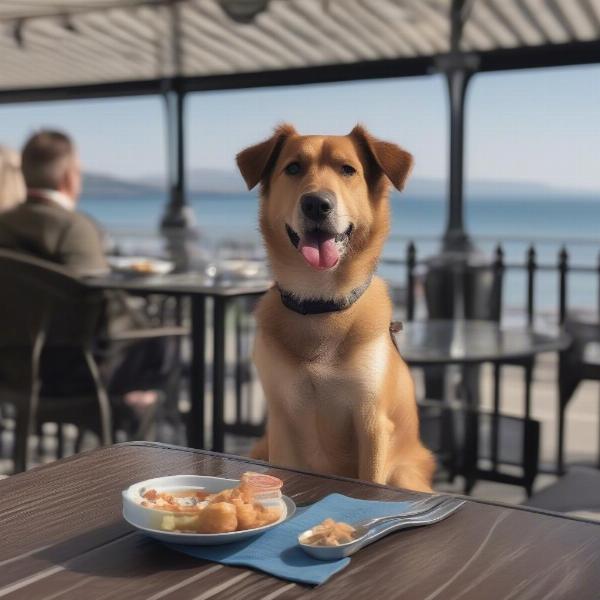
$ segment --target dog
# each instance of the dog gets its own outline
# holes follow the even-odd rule
[[[257,330],[253,356],[267,401],[268,414],[266,434],[253,449],[252,456],[283,466],[353,478],[420,491],[430,491],[435,459],[421,443],[413,382],[408,368],[399,355],[390,332],[392,305],[385,282],[374,274],[390,225],[388,196],[390,184],[402,191],[413,165],[412,156],[397,145],[377,139],[359,124],[346,136],[300,135],[291,124],[279,125],[270,138],[237,154],[237,164],[249,190],[260,184],[260,228],[276,285],[263,296],[256,308]]]

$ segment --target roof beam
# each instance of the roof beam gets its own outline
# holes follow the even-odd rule
[[[370,61],[340,65],[328,65],[303,68],[185,78],[181,80],[182,90],[189,92],[213,91],[263,87],[286,86],[428,75],[433,72],[435,57],[413,57],[401,59]],[[489,72],[493,71],[588,64],[600,64],[600,41],[593,41],[519,48],[511,48],[477,53],[479,60],[479,71]],[[140,81],[0,91],[0,103],[113,97],[158,94],[168,88],[171,79],[155,79]]]

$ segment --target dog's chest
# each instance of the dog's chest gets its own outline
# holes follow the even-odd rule
[[[276,401],[278,408],[289,414],[293,413],[295,419],[313,419],[319,416],[335,418],[354,411],[358,407],[374,401],[382,383],[389,353],[389,337],[382,336],[354,348],[349,352],[347,348],[342,350],[335,343],[322,345],[317,356],[310,359],[298,358],[298,354],[285,341],[267,338],[259,333],[256,344],[255,361],[269,402]]]

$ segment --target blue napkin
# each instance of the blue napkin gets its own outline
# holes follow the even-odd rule
[[[243,566],[254,568],[283,579],[301,583],[316,585],[324,583],[334,574],[346,567],[350,563],[350,558],[324,562],[310,557],[298,546],[297,539],[299,534],[329,517],[333,518],[337,521],[353,522],[368,518],[398,514],[408,509],[410,502],[385,502],[356,499],[339,494],[332,494],[304,509],[300,509],[294,517],[261,535],[238,543],[215,546],[194,546],[169,544],[173,549],[194,557],[228,565]]]

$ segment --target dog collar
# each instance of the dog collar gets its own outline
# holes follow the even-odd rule
[[[277,289],[279,290],[282,302],[287,308],[301,315],[310,315],[341,311],[346,309],[353,305],[363,294],[369,286],[373,277],[371,275],[368,280],[360,286],[352,290],[347,296],[337,299],[315,299],[299,300],[293,294],[282,289],[276,284]]]

